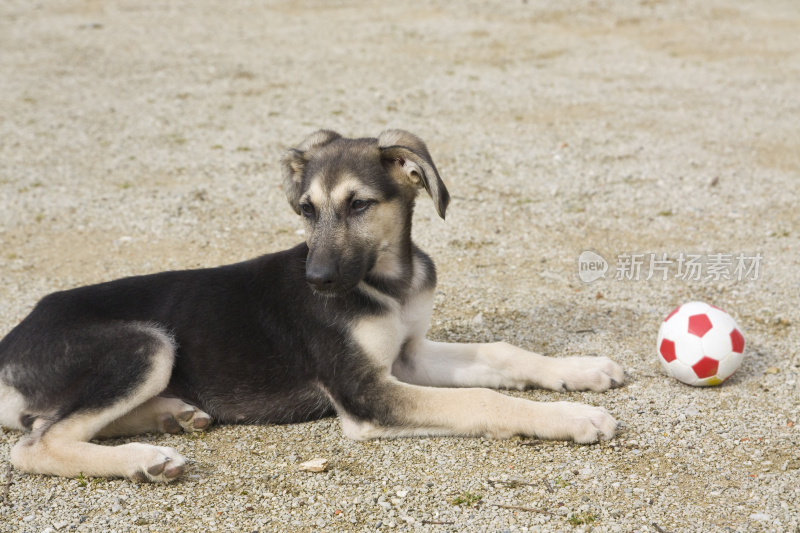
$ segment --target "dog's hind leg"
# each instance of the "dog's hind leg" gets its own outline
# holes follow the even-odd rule
[[[140,405],[102,429],[95,437],[102,438],[107,438],[157,432],[164,433],[173,433],[201,431],[205,430],[211,423],[210,415],[195,407],[177,398],[157,396]]]
[[[158,328],[138,323],[73,333],[71,340],[80,343],[85,353],[92,353],[93,368],[79,367],[86,375],[72,375],[72,388],[65,386],[62,393],[64,399],[52,406],[54,414],[40,417],[34,422],[31,434],[21,439],[11,450],[11,462],[16,468],[27,472],[68,476],[122,476],[141,481],[170,481],[182,473],[185,461],[174,449],[133,442],[117,446],[104,446],[88,442],[104,428],[157,395],[166,387],[171,374],[175,352],[173,341]],[[74,374],[79,368],[70,367]]]

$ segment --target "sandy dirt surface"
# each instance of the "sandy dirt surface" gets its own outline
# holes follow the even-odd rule
[[[419,197],[414,237],[437,261],[440,282],[430,337],[450,341],[503,339],[552,356],[599,354],[617,359],[631,375],[626,387],[605,393],[511,392],[532,399],[574,400],[605,406],[626,427],[614,441],[588,446],[539,441],[431,438],[357,443],[344,438],[335,419],[278,427],[229,426],[190,436],[144,435],[140,440],[175,447],[191,461],[185,478],[168,486],[102,479],[66,479],[20,474],[0,462],[0,531],[364,531],[378,529],[438,531],[800,531],[800,258],[800,5],[794,0],[756,1],[403,2],[5,1],[0,8],[0,336],[10,330],[45,293],[138,273],[229,263],[284,248],[301,240],[300,224],[279,189],[281,152],[318,127],[353,136],[375,136],[386,127],[404,127],[425,139],[453,197],[446,223],[438,219],[428,198]],[[731,312],[748,339],[744,366],[727,384],[709,389],[690,388],[662,375],[655,353],[656,329],[672,307],[690,300],[705,300]],[[589,249],[608,261],[607,276],[587,284],[578,277],[578,256]],[[330,460],[327,473],[301,472],[297,464],[317,456]],[[677,270],[689,253],[701,257],[701,280]],[[5,458],[20,433],[0,432],[0,457]],[[649,272],[653,257],[666,260],[667,275]],[[633,256],[643,260],[640,272],[624,268]],[[758,268],[736,271],[738,257]]]

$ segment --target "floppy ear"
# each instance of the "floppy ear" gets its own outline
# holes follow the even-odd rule
[[[299,198],[302,193],[301,187],[304,168],[314,150],[342,137],[338,133],[328,130],[318,130],[310,135],[294,148],[288,150],[281,161],[284,191],[290,204],[297,214],[300,214]]]
[[[414,134],[403,130],[386,130],[379,135],[378,143],[382,158],[390,174],[397,179],[418,187],[424,187],[433,200],[438,214],[443,220],[450,198],[449,193],[440,177],[424,142]]]

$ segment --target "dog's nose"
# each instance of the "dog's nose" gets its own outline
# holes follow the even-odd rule
[[[338,280],[336,270],[333,266],[313,263],[307,266],[306,273],[306,278],[307,282],[319,290],[331,290],[336,287]]]

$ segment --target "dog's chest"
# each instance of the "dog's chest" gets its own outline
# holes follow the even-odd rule
[[[393,306],[383,314],[366,317],[357,320],[352,329],[352,335],[354,340],[365,354],[369,356],[372,361],[389,371],[393,363],[407,343],[423,338],[429,327],[432,309],[433,290],[420,292],[401,305]]]

